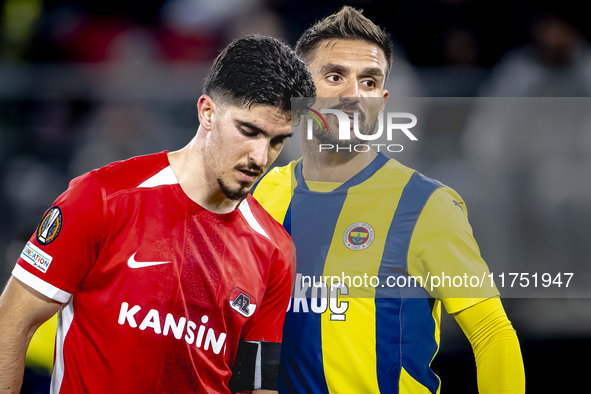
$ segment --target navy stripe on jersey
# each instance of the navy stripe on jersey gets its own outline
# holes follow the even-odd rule
[[[285,215],[283,223],[282,223],[284,228],[288,233],[291,237],[291,213],[292,201],[291,199],[287,210]]]
[[[434,336],[435,324],[432,318],[432,305],[427,294],[421,287],[407,287],[401,288],[376,287],[376,348],[378,384],[381,392],[398,392],[400,375],[402,366],[416,380],[435,394],[439,385],[439,379],[430,368],[423,367],[429,365],[437,350],[437,344]],[[402,271],[408,271],[407,258],[411,238],[417,221],[431,194],[442,185],[415,172],[403,190],[388,233],[379,273],[380,283],[385,283],[388,276],[400,276]],[[429,342],[424,339],[431,338]]]
[[[306,246],[297,248],[297,271],[305,276],[318,277],[323,275],[325,261],[331,245],[334,231],[347,195],[346,191],[339,193],[316,193],[309,190],[301,177],[301,162],[296,165],[296,177],[298,184],[294,191],[284,222],[284,227],[290,231],[294,244]],[[313,313],[309,310],[307,314],[302,312],[303,302],[309,309],[311,301],[309,289],[306,294],[307,299],[300,302],[294,299],[291,307],[286,316],[283,335],[289,341],[284,341],[282,355],[289,354],[291,359],[282,358],[279,388],[281,392],[303,393],[307,392],[328,394],[323,367],[321,332],[321,314]],[[297,302],[300,312],[293,313]],[[301,376],[306,372],[314,374],[314,376]],[[318,220],[318,212],[322,212],[322,220]],[[290,382],[294,386],[287,386],[286,380]]]
[[[280,364],[280,372],[277,390],[281,393],[308,393],[329,394],[323,367],[323,356],[321,344],[321,314],[311,313],[294,313],[291,309],[286,314],[283,332],[283,339]],[[309,297],[306,301],[310,305]]]
[[[334,190],[335,192],[345,190],[347,190],[352,187],[360,184],[368,179],[372,176],[388,162],[389,158],[384,154],[380,152],[374,160],[366,167],[354,176],[340,186]]]

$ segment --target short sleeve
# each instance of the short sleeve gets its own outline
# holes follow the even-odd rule
[[[435,191],[426,204],[417,222],[409,248],[408,263],[409,274],[422,277],[427,291],[434,297],[441,299],[448,313],[455,313],[488,298],[499,295],[498,291],[489,275],[489,270],[481,255],[468,220],[467,210],[464,202],[456,192],[448,187],[442,187]]]
[[[292,242],[290,250],[277,250],[273,258],[273,263],[269,275],[268,282],[260,308],[245,325],[242,330],[241,339],[248,341],[256,341],[281,342],[284,321],[291,295],[292,285],[294,280],[296,265],[295,247]]]
[[[66,303],[84,278],[92,268],[98,254],[104,226],[104,210],[102,189],[94,173],[87,173],[71,181],[68,190],[58,197],[52,206],[44,215],[35,232],[25,246],[12,273],[17,279],[44,295],[61,303]]]

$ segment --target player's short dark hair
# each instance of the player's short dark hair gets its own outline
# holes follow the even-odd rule
[[[274,38],[260,35],[250,35],[235,40],[224,49],[215,60],[210,72],[205,81],[204,92],[215,100],[221,100],[230,104],[244,106],[249,108],[254,104],[273,106],[285,112],[291,111],[291,97],[315,97],[316,91],[312,78],[305,65],[288,45]]]
[[[349,6],[344,6],[340,11],[325,18],[317,22],[305,31],[297,42],[296,47],[296,52],[308,65],[312,62],[314,58],[315,51],[324,40],[364,40],[374,44],[383,50],[388,66],[387,73],[391,68],[393,59],[391,38],[388,33],[363,15],[362,11]]]

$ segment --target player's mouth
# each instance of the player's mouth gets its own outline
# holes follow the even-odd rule
[[[362,125],[365,120],[365,113],[361,107],[357,104],[351,104],[343,103],[331,108],[339,110],[345,113],[348,117],[350,122],[350,127],[353,131],[355,113],[359,114],[358,115],[358,123]]]
[[[348,117],[350,122],[350,128],[352,129],[354,125],[354,111],[343,110],[344,113],[347,114]]]
[[[249,167],[237,167],[236,169],[238,170],[241,181],[250,182],[255,182],[260,176],[263,172],[262,169],[256,169]]]

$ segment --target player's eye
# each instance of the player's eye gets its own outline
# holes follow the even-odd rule
[[[375,80],[371,79],[366,79],[368,80],[364,80],[362,83],[369,88],[373,88],[372,89],[377,87],[377,84]]]
[[[332,74],[334,75],[330,75],[326,78],[331,82],[338,82],[342,80],[341,76],[340,75]]]
[[[258,133],[258,132],[254,130],[247,128],[242,128],[240,129],[242,134],[248,137],[253,137],[259,134]]]

